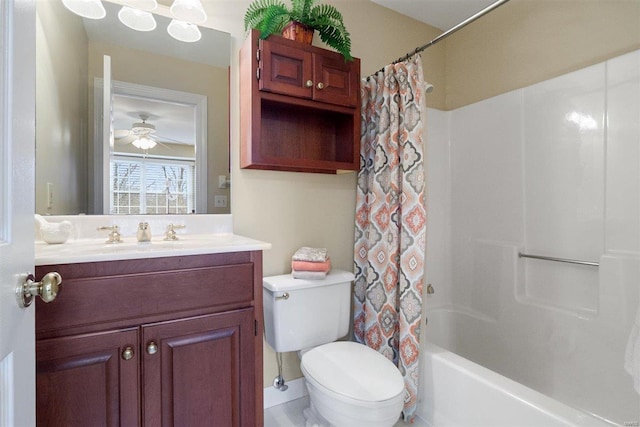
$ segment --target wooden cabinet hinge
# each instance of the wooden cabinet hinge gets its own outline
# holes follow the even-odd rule
[[[261,69],[259,68],[257,68],[256,75],[257,80],[260,80],[261,76]]]

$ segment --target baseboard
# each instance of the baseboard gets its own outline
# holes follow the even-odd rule
[[[285,382],[288,387],[286,391],[281,391],[271,386],[264,389],[264,409],[265,409],[307,396],[308,394],[305,384],[304,378],[300,378]]]

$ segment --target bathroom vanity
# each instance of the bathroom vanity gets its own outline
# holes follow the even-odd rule
[[[91,244],[80,240],[59,246],[58,255],[63,261],[55,263],[54,246],[36,247],[36,279],[54,270],[62,276],[62,289],[56,300],[48,304],[38,300],[36,307],[37,423],[41,426],[193,426],[207,425],[255,427],[263,424],[262,377],[262,249],[269,248],[268,244],[232,235],[217,235],[207,239],[200,236],[176,242],[152,242],[146,246],[133,243],[119,247],[97,242],[98,249],[90,250]],[[79,250],[68,249],[75,244]]]

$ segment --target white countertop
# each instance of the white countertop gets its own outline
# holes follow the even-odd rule
[[[50,222],[70,221],[74,227],[70,239],[61,244],[48,244],[40,240],[35,240],[35,266],[47,265],[107,261],[207,254],[261,250],[271,249],[271,244],[232,233],[231,215],[111,216],[80,216],[49,216],[44,218]],[[123,243],[106,243],[108,231],[97,231],[97,227],[105,225],[119,225]],[[149,223],[152,233],[151,242],[139,243],[136,238],[137,224],[143,221]],[[171,241],[163,241],[165,229],[169,223],[186,226],[184,229],[176,230],[179,240]]]
[[[119,243],[105,243],[105,238],[95,239],[84,239],[70,240],[63,244],[49,244],[39,241],[35,243],[35,266],[46,265],[135,259],[207,254],[271,249],[271,244],[241,236],[233,234],[211,234],[194,236],[188,235],[181,235],[178,241],[165,241],[160,238],[154,241],[142,243],[132,240]]]

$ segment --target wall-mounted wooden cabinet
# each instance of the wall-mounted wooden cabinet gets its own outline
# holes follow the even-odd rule
[[[241,167],[246,168],[310,172],[333,173],[343,170],[359,170],[360,113],[360,61],[345,62],[344,58],[338,53],[273,36],[266,40],[260,40],[258,31],[253,29],[240,54],[241,84]]]

